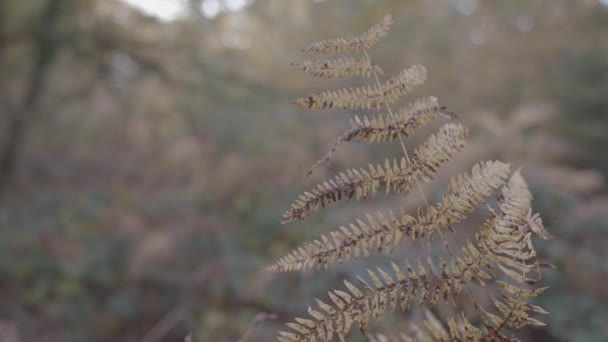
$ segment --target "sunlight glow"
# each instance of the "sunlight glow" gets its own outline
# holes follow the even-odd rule
[[[226,0],[226,8],[231,11],[237,11],[243,8],[247,5],[248,5],[249,1],[245,0]]]
[[[187,10],[187,0],[120,0],[131,5],[146,14],[157,18],[162,21],[167,22],[177,19],[185,15]],[[200,10],[204,16],[211,19],[223,12],[233,12],[238,11],[246,7],[252,0],[202,0]]]
[[[208,18],[213,18],[217,16],[221,10],[220,3],[218,0],[204,0],[201,4],[201,10],[204,16]]]
[[[248,0],[203,0],[201,4],[201,10],[204,16],[211,19],[217,16],[222,12],[230,11],[234,12],[242,9],[248,5],[250,1]]]
[[[176,19],[186,14],[186,4],[185,0],[121,0],[140,10],[146,14],[157,18],[162,21],[168,22]]]

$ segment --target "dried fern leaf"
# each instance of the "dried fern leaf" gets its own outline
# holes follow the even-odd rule
[[[318,305],[322,311],[310,309],[309,312],[313,319],[299,319],[287,325],[293,332],[282,332],[283,341],[331,341],[331,337],[337,335],[342,341],[355,322],[364,333],[371,317],[378,319],[388,309],[394,310],[398,305],[403,311],[419,296],[419,306],[431,307],[437,304],[440,292],[444,292],[443,300],[447,300],[450,295],[454,296],[462,286],[458,283],[493,277],[481,268],[493,269],[488,262],[495,262],[501,270],[513,268],[524,275],[518,276],[511,272],[505,273],[519,285],[528,285],[525,274],[536,271],[534,266],[525,263],[536,255],[523,252],[531,247],[529,240],[532,232],[526,231],[526,217],[532,197],[519,172],[515,172],[502,192],[499,203],[499,210],[494,212],[480,232],[479,247],[469,243],[463,248],[463,256],[452,260],[452,275],[448,269],[444,260],[439,261],[440,272],[436,272],[432,264],[427,269],[419,260],[416,268],[408,262],[405,272],[393,263],[393,275],[381,269],[377,271],[368,270],[370,282],[359,278],[360,287],[344,281],[348,291],[332,291],[329,296],[334,305],[317,300]],[[492,299],[502,318],[480,308],[485,330],[476,329],[469,322],[463,331],[457,331],[451,322],[449,331],[438,327],[436,322],[425,323],[428,333],[421,333],[417,340],[442,341],[470,340],[483,341],[517,341],[501,332],[501,328],[517,329],[527,325],[543,325],[540,321],[530,317],[529,312],[546,313],[542,308],[528,303],[520,298],[538,295],[542,290],[526,290],[505,282],[499,282],[503,290],[499,291],[500,299]],[[497,162],[486,162],[484,167],[477,165],[469,177],[463,176],[452,182],[442,204],[450,203],[450,207],[468,211],[476,206],[469,200],[476,198],[480,201],[490,189],[496,188],[508,174],[508,165]],[[513,259],[502,257],[508,249],[520,251]],[[474,180],[493,179],[483,186]],[[370,231],[370,226],[362,225],[363,230]],[[491,176],[491,169],[499,176]],[[415,340],[404,335],[406,341]],[[323,238],[326,244],[330,240]]]
[[[471,212],[495,190],[501,186],[509,174],[509,165],[497,161],[475,164],[470,174],[464,174],[451,180],[442,202],[436,206],[430,206],[426,212],[420,212],[417,219],[402,212],[401,217],[396,217],[392,212],[387,216],[379,212],[374,216],[367,214],[366,221],[360,220],[331,233],[331,240],[326,237],[300,247],[267,268],[270,271],[286,272],[310,269],[314,267],[327,267],[334,263],[341,263],[362,256],[366,257],[375,251],[393,251],[404,237],[420,238],[426,236],[430,240],[436,230],[448,228],[465,218],[467,214]],[[484,259],[476,259],[476,264],[467,265],[463,261],[462,273],[474,266],[482,267]],[[481,273],[476,275],[481,278]],[[446,292],[445,288],[442,293]]]
[[[329,161],[334,152],[346,142],[354,140],[372,143],[379,143],[388,141],[392,141],[400,135],[407,137],[411,136],[417,129],[426,125],[439,116],[452,120],[457,118],[455,114],[448,111],[445,106],[440,106],[436,97],[427,97],[416,101],[402,108],[393,116],[386,114],[380,114],[370,117],[364,116],[362,120],[356,116],[351,122],[351,128],[335,140],[334,145],[325,157],[316,162],[307,172],[308,175],[312,174],[312,170],[319,165]]]
[[[410,226],[400,226],[399,228],[406,237],[412,235],[416,238],[420,236],[428,236],[429,242],[432,241],[435,232],[441,228],[447,228],[452,229],[453,225],[466,218],[466,214],[474,211],[476,206],[483,202],[497,188],[503,184],[504,180],[509,175],[510,169],[509,165],[498,161],[486,161],[478,164],[474,166],[470,174],[464,174],[450,180],[447,191],[442,195],[442,202],[435,206],[429,206],[424,214],[419,214],[415,224]],[[407,217],[403,217],[402,220],[408,221]]]
[[[484,342],[495,342],[520,341],[512,337],[503,336],[498,336],[493,332],[475,327],[463,314],[462,322],[457,324],[453,317],[448,318],[449,331],[446,331],[441,323],[428,320],[423,321],[427,331],[425,332],[419,329],[417,335],[414,337],[401,333],[401,337],[404,342],[426,341],[451,342],[467,341]]]
[[[481,321],[481,327],[474,327],[465,317],[459,322],[449,317],[446,327],[428,311],[423,329],[414,328],[415,337],[401,335],[404,341],[519,341],[507,332],[527,326],[541,326],[545,324],[532,316],[547,313],[544,309],[527,301],[539,295],[548,287],[535,287],[541,278],[541,269],[553,266],[539,262],[532,241],[533,234],[547,240],[550,236],[538,214],[531,211],[532,195],[519,170],[512,174],[505,186],[505,180],[510,176],[510,166],[497,160],[476,164],[471,172],[451,179],[440,203],[418,209],[417,215],[411,216],[402,211],[400,215],[378,213],[352,223],[295,250],[266,269],[283,272],[325,267],[385,250],[391,254],[403,238],[424,238],[430,244],[437,232],[453,226],[463,220],[497,189],[503,186],[495,208],[488,206],[490,215],[475,235],[474,241],[467,241],[457,257],[448,246],[450,257],[411,264],[407,261],[403,269],[392,262],[392,273],[382,269],[368,270],[367,280],[359,277],[357,286],[345,280],[346,289],[330,291],[328,301],[316,300],[316,308],[308,308],[309,318],[298,318],[286,324],[290,331],[280,331],[278,341],[331,341],[337,336],[342,342],[355,324],[364,335],[371,318],[378,319],[388,310],[409,308],[412,303],[429,308],[434,307],[441,300],[453,303],[465,286]],[[283,214],[282,223],[300,220],[323,207],[343,199],[360,199],[376,195],[378,191],[407,193],[417,181],[430,182],[439,167],[464,146],[467,130],[460,125],[448,124],[416,149],[411,159],[387,160],[384,165],[370,165],[369,169],[349,170],[305,193]],[[332,154],[343,144],[354,140],[372,143],[389,142],[401,136],[409,137],[417,129],[439,116],[455,119],[455,115],[439,105],[435,97],[415,101],[395,113],[379,114],[352,120],[350,129],[337,138],[330,152],[312,167],[330,160]],[[424,82],[427,72],[424,67],[416,65],[404,70],[382,83],[322,92],[296,99],[294,103],[312,109],[376,109],[392,104]],[[312,60],[291,64],[297,69],[315,77],[331,79],[349,76],[368,76],[382,73],[381,69],[370,61],[366,51],[389,33],[392,19],[389,15],[361,36],[323,40],[312,44],[304,51],[331,53],[364,51],[367,58],[341,58],[329,60]],[[468,288],[471,282],[484,286],[490,280],[498,286],[493,296],[494,313],[479,305]]]
[[[351,129],[344,133],[342,140],[347,141],[356,140],[377,143],[388,141],[392,141],[400,135],[407,137],[411,136],[417,129],[426,125],[436,118],[440,116],[447,119],[453,120],[457,118],[455,114],[447,110],[445,106],[440,106],[436,97],[431,96],[417,100],[407,106],[403,107],[392,117],[386,114],[380,114],[369,118],[365,116],[361,119],[357,117],[351,121]]]
[[[312,109],[379,109],[386,101],[391,104],[395,102],[398,98],[407,94],[425,81],[427,74],[427,69],[419,65],[415,65],[405,69],[379,86],[375,85],[361,87],[345,88],[333,91],[327,91],[296,99],[293,103],[305,107]]]
[[[532,198],[518,170],[511,177],[507,185],[503,189],[498,201],[499,205],[498,210],[491,209],[491,215],[484,223],[475,238],[476,244],[469,243],[463,248],[462,257],[456,257],[453,261],[453,269],[455,273],[462,273],[462,276],[456,284],[456,293],[468,281],[472,280],[477,283],[483,283],[483,279],[489,279],[494,277],[485,272],[484,268],[494,273],[496,268],[524,283],[528,283],[534,280],[523,277],[528,273],[538,271],[538,266],[534,264],[529,265],[525,263],[537,255],[532,247],[529,232],[525,230],[525,220]],[[463,273],[459,271],[465,268],[469,270]]]
[[[320,310],[309,309],[309,314],[314,319],[297,319],[287,325],[292,331],[281,332],[284,341],[331,341],[331,336],[336,335],[343,340],[354,324],[358,324],[362,332],[364,332],[371,318],[378,319],[389,309],[393,310],[399,307],[404,311],[416,297],[420,294],[420,306],[424,303],[434,307],[437,302],[429,302],[430,289],[440,286],[442,283],[450,280],[428,271],[418,262],[417,270],[407,262],[407,277],[393,262],[394,276],[379,268],[378,271],[368,270],[370,282],[360,278],[358,287],[345,280],[347,291],[336,290],[329,293],[333,305],[317,300]]]
[[[427,308],[424,312],[425,316],[424,324],[430,332],[431,332],[435,339],[442,339],[446,341],[450,339],[450,335],[448,331],[434,314]]]
[[[538,296],[548,288],[532,288],[540,279],[540,271],[541,265],[535,260],[536,254],[532,244],[531,237],[534,230],[542,232],[541,237],[549,235],[544,229],[534,228],[529,225],[530,220],[539,220],[539,218],[531,219],[531,208],[532,196],[525,181],[518,170],[511,177],[507,185],[502,189],[502,193],[498,200],[498,207],[484,223],[476,236],[477,244],[483,252],[484,258],[494,264],[511,282],[500,281],[496,282],[501,288],[498,292],[501,299],[493,298],[494,305],[503,318],[498,317],[485,312],[481,312],[488,324],[495,328],[497,333],[503,328],[510,329],[518,329],[527,325],[545,325],[540,320],[530,317],[529,313],[547,313],[544,309],[526,302],[525,299]]]
[[[457,323],[453,317],[447,318],[449,331],[446,331],[442,324],[437,321],[428,320],[423,321],[427,331],[423,331],[415,326],[413,327],[417,334],[413,337],[402,333],[401,337],[403,341],[412,342],[416,341],[431,342],[431,341],[446,342],[474,341],[477,342],[519,342],[520,340],[513,336],[508,336],[498,331],[491,325],[485,325],[481,328],[475,327],[466,317],[462,312],[462,319]]]
[[[372,27],[366,32],[358,36],[342,38],[338,38],[328,39],[312,43],[302,51],[311,52],[326,54],[348,52],[357,52],[371,47],[387,35],[393,22],[391,15],[386,15],[381,21]]]
[[[437,134],[432,136],[416,150],[409,165],[403,157],[399,164],[395,159],[391,164],[387,159],[385,165],[369,166],[369,171],[364,169],[352,169],[337,176],[333,179],[318,185],[309,192],[305,192],[284,214],[281,222],[285,223],[300,220],[328,204],[344,199],[356,198],[357,200],[376,195],[379,190],[384,188],[388,194],[391,190],[395,193],[407,193],[415,182],[421,180],[427,182],[431,180],[432,176],[440,165],[451,158],[455,153],[463,148],[468,131],[462,125],[448,124],[441,128]]]
[[[347,291],[337,290],[329,292],[329,296],[333,304],[327,303],[317,299],[317,306],[321,310],[309,309],[310,319],[297,318],[295,322],[286,324],[293,331],[285,331],[281,332],[284,341],[331,341],[331,337],[337,335],[342,341],[354,324],[358,324],[363,334],[372,317],[377,320],[388,310],[394,310],[398,307],[402,310],[409,308],[411,303],[418,297],[419,306],[429,308],[437,305],[438,297],[431,294],[437,289],[445,288],[445,283],[449,289],[462,274],[449,275],[447,268],[441,267],[446,270],[440,274],[432,271],[433,267],[425,268],[419,260],[416,267],[406,261],[406,269],[402,270],[392,262],[393,275],[380,268],[376,271],[368,270],[370,282],[358,277],[359,287],[345,280]],[[471,326],[461,331],[454,328],[455,324],[450,322],[450,330],[446,329],[436,320],[428,320],[425,324],[429,334],[421,334],[422,340],[439,341],[458,341],[460,337],[476,337],[499,336],[494,332],[486,335],[480,330]],[[506,310],[513,306],[531,308],[509,298],[504,297],[507,304],[501,304],[501,309]],[[525,316],[519,310],[516,316],[525,318],[527,322],[532,322]]]
[[[354,76],[358,76],[369,77],[374,72],[381,75],[383,74],[382,69],[377,65],[370,64],[366,58],[339,58],[335,60],[311,60],[300,63],[292,63],[291,66],[314,77],[329,79],[333,79]]]
[[[538,213],[532,215],[532,210],[530,209],[527,216],[526,220],[530,230],[540,237],[545,240],[553,238],[553,236],[545,229],[543,224],[542,219]]]

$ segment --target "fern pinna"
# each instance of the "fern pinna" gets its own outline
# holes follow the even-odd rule
[[[537,261],[532,241],[533,234],[548,238],[539,216],[531,211],[532,196],[519,171],[511,172],[510,165],[499,161],[485,161],[475,165],[470,172],[452,178],[439,203],[421,208],[413,216],[405,212],[370,214],[300,247],[268,267],[268,271],[285,272],[324,267],[381,252],[392,253],[404,239],[425,239],[428,244],[437,236],[441,238],[450,256],[449,260],[392,262],[390,272],[384,269],[368,270],[367,280],[359,276],[357,285],[345,280],[345,289],[329,291],[329,302],[317,301],[317,309],[309,308],[309,318],[297,318],[286,326],[290,329],[279,333],[278,341],[330,341],[336,336],[342,341],[355,324],[364,333],[371,318],[377,319],[389,309],[406,309],[416,300],[421,307],[433,308],[440,300],[452,303],[462,293],[471,300],[480,318],[480,326],[476,327],[463,315],[447,319],[447,329],[435,321],[425,321],[425,329],[414,338],[402,334],[403,341],[423,340],[452,341],[517,341],[512,332],[528,325],[544,325],[532,315],[547,312],[525,300],[540,295],[546,288],[535,288],[542,268],[550,266]],[[436,171],[465,145],[468,130],[458,123],[447,123],[409,156],[403,141],[419,128],[436,119],[457,120],[456,115],[440,105],[435,97],[419,99],[393,112],[390,106],[426,80],[427,72],[423,66],[412,66],[383,82],[379,78],[383,73],[380,67],[372,63],[367,50],[387,35],[393,22],[390,14],[361,36],[323,40],[310,45],[304,51],[326,54],[341,53],[363,53],[358,57],[308,61],[292,64],[295,68],[312,76],[328,79],[352,76],[375,77],[374,85],[317,93],[295,100],[295,104],[313,109],[370,109],[381,112],[351,120],[351,128],[338,137],[328,154],[312,167],[327,161],[342,144],[352,141],[381,143],[399,140],[404,154],[402,158],[386,159],[383,165],[369,165],[368,169],[353,169],[342,172],[300,196],[282,218],[282,223],[297,221],[335,202],[351,199],[365,199],[382,191],[386,194],[406,194],[416,187],[427,202],[419,182],[431,182]],[[442,234],[463,220],[500,188],[496,207],[489,207],[490,215],[475,236],[475,240],[466,242],[459,256],[455,255]],[[493,297],[494,313],[478,304],[469,288],[471,282],[484,286],[489,281],[496,282],[498,289]]]

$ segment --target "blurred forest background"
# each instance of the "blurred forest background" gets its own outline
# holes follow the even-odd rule
[[[535,210],[541,212],[554,240],[538,242],[541,256],[559,268],[546,274],[544,282],[552,288],[536,301],[550,312],[546,328],[526,332],[528,338],[540,341],[595,341],[608,340],[608,191],[608,1],[591,0],[487,1],[469,0],[317,0],[1,0],[0,15],[0,341],[182,341],[190,331],[198,341],[237,341],[258,312],[276,313],[277,320],[263,322],[251,336],[251,341],[270,341],[283,322],[306,311],[306,307],[370,263],[387,262],[385,258],[357,262],[319,273],[267,274],[259,270],[299,244],[350,220],[359,208],[415,208],[421,203],[417,195],[338,205],[302,223],[281,226],[278,219],[297,194],[343,168],[364,166],[371,160],[399,154],[398,146],[351,144],[337,153],[333,162],[305,180],[304,171],[323,155],[354,113],[346,111],[312,112],[290,105],[288,101],[314,90],[328,89],[349,81],[319,82],[290,68],[290,62],[305,59],[299,50],[314,40],[360,33],[390,12],[396,20],[392,32],[370,52],[389,75],[411,64],[424,64],[430,77],[414,96],[435,95],[470,127],[472,136],[466,150],[440,173],[434,185],[425,188],[431,199],[437,201],[447,178],[481,159],[500,158],[522,168],[535,194]],[[423,313],[413,312],[388,315],[369,329],[389,334],[402,330]],[[422,132],[407,144],[412,147],[428,134]]]

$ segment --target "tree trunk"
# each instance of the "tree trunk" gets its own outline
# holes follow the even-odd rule
[[[37,105],[44,89],[48,72],[58,50],[53,31],[59,15],[60,0],[48,0],[40,18],[40,26],[34,36],[34,60],[21,104],[9,114],[5,144],[0,148],[0,195],[4,194],[13,179],[21,149],[31,120],[37,110]]]

